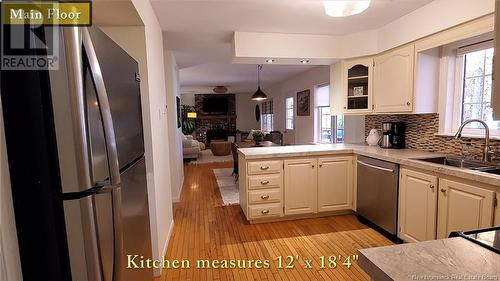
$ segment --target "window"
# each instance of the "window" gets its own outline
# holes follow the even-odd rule
[[[288,130],[293,130],[294,128],[294,99],[293,97],[289,97],[285,100],[286,120],[286,127],[284,127]]]
[[[261,105],[262,109],[261,118],[261,130],[266,131],[266,132],[273,131],[273,103],[272,99],[262,103]]]
[[[440,74],[440,84],[445,86],[446,91],[439,91],[445,103],[440,103],[440,118],[443,117],[440,123],[439,132],[446,135],[452,135],[456,133],[459,127],[465,120],[472,119],[479,119],[484,121],[489,125],[491,136],[500,136],[500,122],[493,120],[491,105],[493,50],[493,40],[487,40],[492,38],[483,37],[481,42],[467,40],[450,44],[441,48],[441,62],[445,69],[443,75]],[[484,137],[484,129],[480,123],[474,122],[467,125],[464,129],[462,135],[468,137]]]
[[[317,115],[316,119],[317,126],[316,141],[320,143],[342,143],[344,140],[344,120],[343,116],[332,116],[330,113],[329,88],[329,84],[317,86],[315,93],[315,102]]]
[[[319,129],[318,132],[319,133],[318,138],[318,142],[325,143],[332,143],[332,118],[330,114],[330,106],[322,106],[317,108],[318,110]]]
[[[334,125],[336,126],[334,127],[335,135],[335,143],[343,143],[344,141],[344,116],[341,115],[333,117],[335,118]]]
[[[488,49],[475,50],[465,53],[461,59],[463,65],[462,94],[461,122],[470,119],[479,119],[485,121],[492,130],[500,129],[500,121],[494,121],[492,112],[491,103],[492,78],[493,48],[486,48]],[[474,133],[473,129],[482,129],[482,125],[476,122],[466,125],[470,133]]]

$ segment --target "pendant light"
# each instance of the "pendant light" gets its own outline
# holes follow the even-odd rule
[[[251,99],[255,101],[260,101],[265,100],[267,99],[267,95],[261,90],[260,85],[260,73],[262,69],[262,65],[259,64],[258,67],[258,88],[256,92],[252,95]]]

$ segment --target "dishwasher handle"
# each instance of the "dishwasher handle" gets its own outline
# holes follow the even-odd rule
[[[384,171],[394,173],[395,171],[394,169],[390,169],[386,168],[373,165],[366,163],[362,161],[358,160],[357,163],[368,167]]]

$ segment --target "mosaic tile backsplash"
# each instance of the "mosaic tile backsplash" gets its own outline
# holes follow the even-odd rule
[[[460,155],[463,150],[467,158],[480,159],[484,148],[484,140],[480,139],[462,138],[461,140],[457,140],[450,136],[436,136],[439,126],[439,114],[413,114],[411,115],[368,115],[365,119],[365,136],[369,134],[370,129],[375,128],[381,132],[381,126],[382,122],[395,122],[397,121],[406,123],[406,147],[441,153]],[[490,144],[493,150],[500,153],[500,141],[495,140],[491,140]]]

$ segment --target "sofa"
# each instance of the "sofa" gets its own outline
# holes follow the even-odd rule
[[[197,159],[199,155],[200,151],[200,146],[198,141],[193,139],[193,136],[189,135],[184,135],[183,138],[182,142],[183,150],[183,158],[186,159]]]

